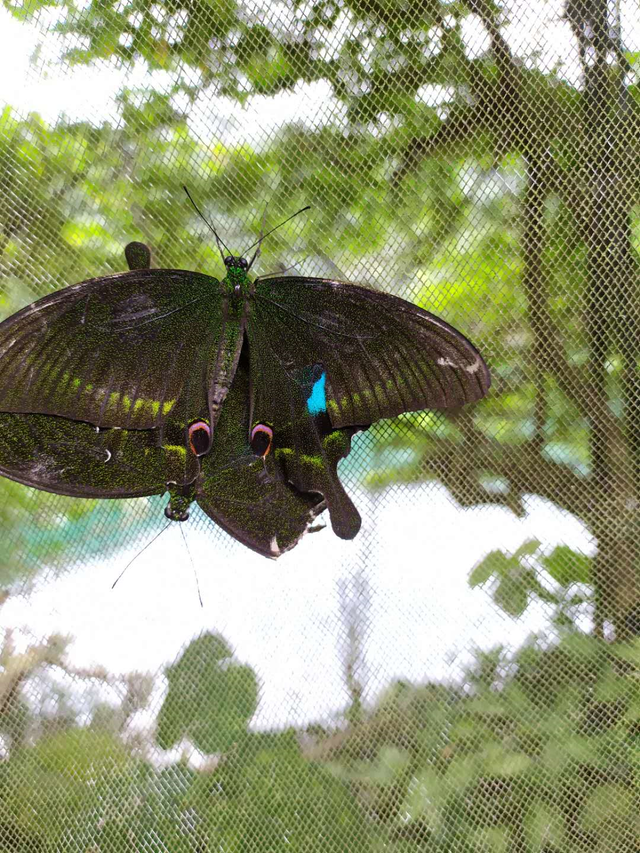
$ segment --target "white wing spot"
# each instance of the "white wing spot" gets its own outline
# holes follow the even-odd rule
[[[107,449],[105,449],[106,457],[104,461],[105,463],[109,462],[112,457],[112,456],[111,452]]]
[[[456,363],[450,359],[442,357],[437,359],[437,364],[444,367],[460,368],[461,366]]]
[[[472,364],[466,365],[458,364],[450,359],[442,357],[437,359],[437,365],[445,367],[450,367],[456,369],[463,369],[468,373],[472,374],[478,371],[480,367],[480,359],[476,358]]]

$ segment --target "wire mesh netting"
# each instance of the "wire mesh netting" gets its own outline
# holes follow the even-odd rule
[[[451,0],[282,3],[118,0],[5,3],[1,21],[0,213],[2,318],[63,286],[127,269],[123,249],[133,239],[150,245],[154,266],[222,274],[216,242],[183,193],[185,184],[234,254],[254,243],[264,220],[270,228],[308,204],[312,207],[266,238],[255,272],[316,275],[367,283],[432,311],[469,337],[486,357],[494,383],[485,401],[455,411],[407,413],[358,433],[338,471],[364,522],[357,538],[345,543],[323,519],[292,551],[272,562],[242,546],[196,508],[186,524],[165,526],[166,496],[104,501],[56,496],[1,478],[0,851],[392,851],[468,851],[472,853],[636,853],[640,848],[640,275],[640,8],[634,0]]]

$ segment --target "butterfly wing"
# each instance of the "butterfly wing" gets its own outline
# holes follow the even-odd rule
[[[207,413],[205,389],[207,370],[201,359],[198,370],[192,370],[181,378],[179,400],[164,412],[161,429],[101,428],[82,421],[34,412],[0,412],[0,473],[23,484],[59,494],[83,497],[119,498],[158,494],[173,486],[177,495],[186,494],[198,476],[199,464],[195,455],[188,453],[188,419],[198,411]],[[133,327],[138,320],[144,326],[158,318],[158,312],[149,303],[159,282],[158,276],[140,275],[140,270],[149,270],[151,251],[144,243],[131,242],[124,248],[128,264],[134,275],[94,280],[46,298],[24,310],[0,325],[0,333],[13,330],[16,339],[8,344],[13,352],[35,315],[35,332],[41,332],[37,349],[25,351],[25,360],[33,374],[33,357],[50,349],[50,327],[56,323],[65,329],[74,350],[83,354],[96,333],[96,305],[101,302],[107,305],[122,292],[131,296],[133,284],[140,281],[148,285],[148,292],[141,297],[147,301],[148,316],[137,314],[126,306],[115,305],[112,319]],[[131,329],[120,329],[122,344],[131,343]],[[182,284],[187,286],[192,274],[179,274],[173,280],[183,279]],[[144,346],[144,334],[133,339],[138,346]],[[75,321],[79,305],[84,311],[79,324]],[[28,389],[23,389],[23,404],[29,401]],[[197,282],[210,288],[215,280]],[[11,391],[18,397],[20,382]],[[131,350],[124,346],[125,356],[131,358]],[[102,358],[118,354],[107,351]],[[0,371],[6,368],[0,361]]]
[[[216,278],[181,270],[134,269],[128,272],[87,281],[44,297],[0,323],[0,411],[58,415],[105,427],[147,429],[161,426],[173,410],[188,379],[200,383],[217,413],[230,383],[242,342],[239,317],[233,314]]]
[[[276,557],[294,547],[308,529],[313,520],[327,506],[321,493],[297,490],[287,479],[277,451],[273,450],[263,457],[253,452],[250,443],[250,397],[249,364],[246,349],[241,359],[215,431],[210,452],[201,458],[201,474],[196,488],[197,500],[202,509],[220,526],[246,546],[268,557]],[[278,446],[279,437],[275,435],[274,447]]]
[[[93,425],[55,416],[4,412],[0,416],[0,474],[28,486],[59,494],[77,497],[110,498],[138,497],[166,492],[168,481],[186,483],[195,479],[198,472],[197,458],[186,455],[177,445],[161,446],[157,430],[96,429]]]
[[[325,388],[326,409],[332,425],[338,427],[366,425],[408,411],[427,409],[454,409],[483,397],[490,387],[490,375],[484,360],[474,345],[455,329],[434,315],[400,298],[359,285],[330,280],[294,277],[266,277],[256,281],[253,311],[248,328],[250,345],[258,335],[268,345],[269,357],[276,358],[286,371],[302,370],[312,365],[322,365],[326,371]]]

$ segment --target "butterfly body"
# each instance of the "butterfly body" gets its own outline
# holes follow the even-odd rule
[[[327,505],[333,529],[342,538],[352,539],[360,528],[360,517],[337,477],[337,463],[349,453],[353,434],[379,419],[422,408],[451,409],[482,398],[490,385],[489,373],[479,352],[464,336],[438,318],[404,300],[358,285],[318,278],[269,276],[255,279],[249,275],[251,263],[241,256],[224,256],[226,275],[222,279],[184,270],[149,269],[149,250],[142,244],[129,244],[126,250],[130,271],[84,282],[42,298],[0,324],[0,473],[22,483],[62,494],[97,497],[127,497],[169,492],[166,516],[181,522],[194,501],[238,540],[266,556],[277,556],[294,545]]]

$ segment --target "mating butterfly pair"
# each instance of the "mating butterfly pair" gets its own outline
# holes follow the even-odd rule
[[[250,279],[250,263],[244,257],[223,256],[227,274],[222,280],[185,270],[150,269],[148,247],[134,242],[125,249],[130,271],[86,281],[40,299],[0,324],[0,474],[27,485],[65,495],[100,498],[125,498],[169,492],[168,518],[184,520],[193,501],[235,538],[264,556],[275,557],[294,546],[320,512],[328,508],[334,533],[349,540],[359,531],[361,518],[337,477],[337,463],[349,453],[352,435],[380,419],[420,409],[454,409],[484,397],[490,385],[489,371],[479,352],[463,335],[437,317],[397,297],[338,280],[276,275]]]

